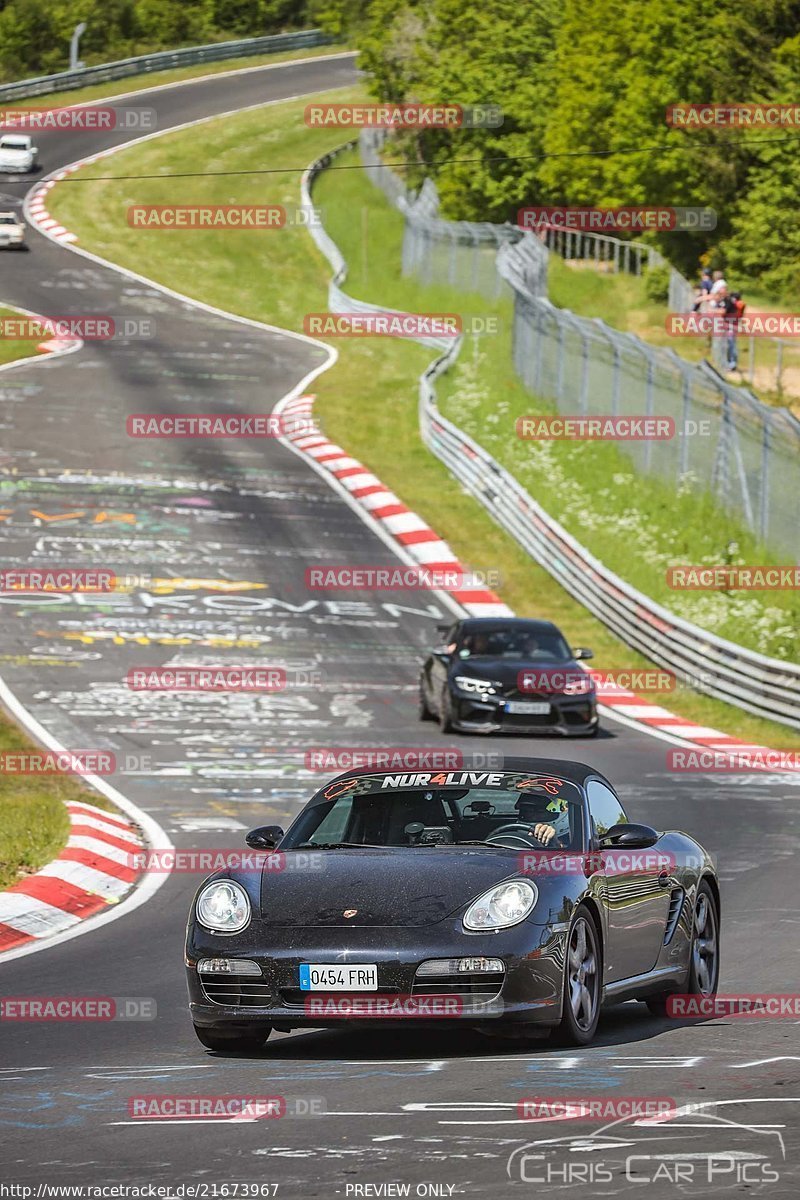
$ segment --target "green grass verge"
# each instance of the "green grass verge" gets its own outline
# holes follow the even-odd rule
[[[0,890],[37,870],[57,856],[65,844],[69,833],[69,820],[65,802],[70,801],[83,801],[104,809],[116,811],[103,797],[83,787],[76,778],[69,776],[46,776],[0,773]],[[26,752],[36,749],[20,729],[0,713],[0,754]]]
[[[269,54],[248,56],[217,62],[212,62],[148,73],[68,91],[62,91],[13,102],[13,108],[39,107],[56,95],[60,105],[66,106],[97,99],[108,98],[140,90],[256,66],[294,61],[298,59],[313,58],[345,51],[348,47],[338,44]]]
[[[271,178],[268,193],[259,178],[210,176],[187,185],[171,179],[112,180],[59,185],[51,194],[50,211],[91,250],[180,291],[234,312],[300,330],[305,313],[325,310],[328,267],[301,228],[259,233],[232,231],[142,231],[127,227],[126,208],[131,203],[297,203],[301,167],[343,139],[327,130],[309,130],[302,122],[304,103],[292,102],[214,122],[201,127],[170,134],[114,156],[115,174],[177,174],[203,165],[214,171],[240,171],[269,162],[273,167],[299,168]],[[380,339],[337,340],[340,362],[317,382],[318,411],[328,434],[361,459],[445,537],[470,567],[501,572],[503,597],[522,615],[538,615],[559,621],[573,644],[589,644],[595,649],[597,667],[607,670],[646,666],[645,660],[632,653],[579,605],[466,495],[443,467],[421,444],[417,424],[417,381],[431,354],[417,345]],[[425,289],[398,276],[401,221],[358,171],[329,172],[321,181],[314,200],[323,208],[327,228],[352,260],[351,292],[399,308],[487,313],[487,302],[479,297],[458,297],[445,287]],[[800,748],[800,736],[687,690],[669,696],[669,706],[686,717],[778,748]],[[516,387],[502,335],[483,340],[495,348],[494,388]],[[484,369],[485,350],[469,348],[450,386],[455,391],[475,362]],[[336,92],[337,99],[358,98],[358,92]],[[89,181],[94,170],[87,168],[80,176]]]
[[[7,339],[0,338],[0,365],[12,362],[22,358],[34,357],[36,353],[36,344],[30,340],[12,339]],[[19,313],[15,310],[0,306],[0,320],[18,317]],[[2,253],[11,253],[5,251]]]

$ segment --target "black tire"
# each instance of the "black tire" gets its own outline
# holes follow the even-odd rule
[[[446,686],[443,690],[440,703],[439,722],[440,731],[444,734],[452,733],[454,728],[451,701],[449,690]]]
[[[593,1040],[599,1020],[602,989],[602,959],[601,938],[593,916],[589,908],[582,904],[577,908],[571,923],[566,945],[563,990],[563,1012],[560,1024],[554,1031],[554,1039],[558,1044],[571,1046],[588,1044]],[[588,960],[593,960],[593,972],[585,973]],[[580,953],[581,937],[581,928],[583,932],[585,950]],[[576,996],[575,990],[579,983],[583,986],[580,994]],[[579,1008],[575,1009],[574,998],[580,1001]],[[589,997],[588,1006],[583,993],[587,993]],[[587,987],[586,979],[592,980]]]
[[[685,994],[696,996],[710,996],[715,994],[718,986],[720,962],[719,951],[719,911],[713,891],[707,880],[702,880],[698,887],[693,915],[689,962],[689,972]],[[661,1018],[668,1016],[667,1005],[670,994],[666,993],[645,999],[651,1015]],[[714,953],[709,955],[709,931]],[[702,922],[702,927],[698,929],[698,922]]]
[[[420,680],[419,690],[418,713],[418,719],[421,721],[432,721],[436,719],[434,715],[429,708],[425,696],[424,685]]]
[[[271,1026],[265,1025],[261,1026],[256,1029],[239,1029],[233,1026],[228,1029],[223,1030],[218,1027],[211,1028],[199,1026],[195,1024],[194,1029],[196,1036],[203,1046],[210,1050],[225,1052],[254,1052],[263,1048],[271,1032]]]

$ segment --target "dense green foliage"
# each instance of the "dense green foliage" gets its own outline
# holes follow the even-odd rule
[[[708,0],[584,0],[485,1],[469,6],[452,0],[319,0],[311,7],[315,20],[353,39],[372,78],[373,93],[380,99],[501,104],[507,116],[501,129],[405,134],[395,148],[409,160],[411,180],[425,173],[435,174],[447,216],[465,219],[514,220],[520,203],[619,205],[709,205],[719,213],[715,232],[650,235],[677,266],[693,274],[700,260],[726,266],[740,278],[758,279],[786,297],[800,299],[800,129],[691,131],[666,126],[665,109],[674,103],[779,101],[797,103],[800,98],[800,1],[754,0],[735,6]],[[441,162],[453,156],[475,160],[462,164]]]
[[[88,26],[80,44],[80,58],[88,64],[121,58],[157,50],[249,36],[259,36],[310,25],[306,0],[0,0],[0,79],[9,80],[66,69],[69,63],[69,41],[76,24],[84,21]]]

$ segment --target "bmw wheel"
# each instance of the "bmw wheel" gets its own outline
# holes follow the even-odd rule
[[[454,731],[452,708],[449,690],[446,686],[442,692],[439,715],[439,725],[442,733],[450,733]]]

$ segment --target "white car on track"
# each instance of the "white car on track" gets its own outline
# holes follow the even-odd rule
[[[13,211],[0,211],[0,249],[27,249],[25,238],[26,231],[25,225]]]
[[[13,173],[27,173],[35,169],[37,165],[38,150],[29,135],[5,132],[0,135],[0,172]]]

